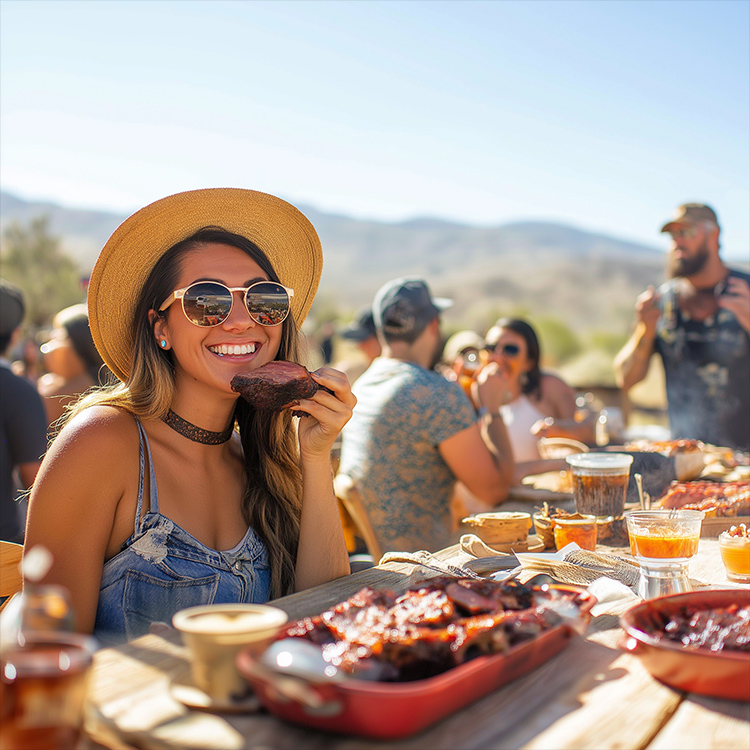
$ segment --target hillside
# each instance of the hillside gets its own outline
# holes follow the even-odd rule
[[[345,316],[361,303],[367,302],[382,283],[396,276],[412,274],[426,277],[435,293],[455,298],[456,306],[444,316],[448,329],[464,326],[482,329],[499,314],[518,311],[537,316],[554,316],[581,334],[592,331],[625,332],[629,326],[636,294],[663,277],[663,256],[660,250],[558,223],[526,221],[494,226],[472,226],[433,219],[421,218],[395,223],[359,220],[300,206],[318,230],[324,249],[325,265],[316,309]],[[60,236],[68,253],[77,260],[87,274],[104,242],[126,216],[113,213],[72,209],[53,204],[26,201],[4,191],[0,195],[0,230],[12,219],[26,224],[35,215],[48,214],[52,232]]]

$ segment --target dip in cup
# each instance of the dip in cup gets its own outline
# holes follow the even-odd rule
[[[553,523],[553,530],[556,550],[560,550],[568,544],[575,541],[581,549],[595,551],[597,540],[597,526],[595,517],[577,514],[573,516],[564,518],[554,518]]]
[[[172,621],[175,628],[181,632],[183,641],[190,651],[192,676],[196,687],[203,691],[214,703],[219,705],[237,703],[246,698],[250,688],[235,666],[236,655],[245,647],[251,647],[255,655],[259,655],[270,643],[287,620],[287,614],[278,608],[255,604],[218,604],[192,607],[176,612]]]
[[[583,515],[593,515],[600,519],[613,520],[623,514],[627,492],[630,470],[633,459],[632,455],[617,453],[603,453],[583,453],[567,456],[566,461],[570,466],[573,474],[575,507],[577,512]]]
[[[727,579],[733,582],[750,584],[750,532],[744,523],[737,526],[732,526],[728,531],[722,532],[719,536],[720,553],[726,571]]]

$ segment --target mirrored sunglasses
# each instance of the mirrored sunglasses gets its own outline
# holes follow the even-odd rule
[[[234,292],[243,292],[245,307],[252,320],[263,326],[273,326],[281,324],[290,312],[290,299],[294,294],[293,290],[273,281],[258,281],[247,287],[230,287],[218,282],[201,281],[174,291],[159,309],[163,313],[175,300],[180,299],[183,311],[188,320],[195,325],[203,327],[213,327],[221,324],[230,316],[234,300]]]
[[[499,353],[512,358],[517,356],[520,352],[520,347],[516,344],[508,343],[499,348]],[[497,344],[486,344],[484,348],[488,353],[494,353],[498,351],[498,347]]]

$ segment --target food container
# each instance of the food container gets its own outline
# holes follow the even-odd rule
[[[750,591],[739,589],[688,592],[645,601],[630,609],[621,616],[620,623],[626,633],[621,648],[639,657],[648,671],[657,679],[677,689],[725,699],[750,701],[750,653],[725,650],[714,652],[707,648],[689,649],[677,642],[661,638],[663,624],[685,607],[692,611],[706,610],[738,604],[750,605]]]
[[[409,736],[425,728],[474,701],[535,669],[566,647],[573,634],[572,628],[562,623],[533,639],[519,643],[504,653],[478,657],[429,679],[397,683],[375,682],[349,678],[333,682],[284,676],[283,694],[274,685],[276,679],[261,667],[251,651],[243,650],[238,657],[237,664],[240,671],[250,682],[261,702],[269,711],[284,720],[327,731],[387,740]],[[583,588],[574,586],[554,585],[549,587],[569,597],[578,605],[583,620],[587,622],[596,599]]]
[[[555,549],[554,532],[554,518],[540,512],[533,514],[533,521],[536,533],[544,544],[545,549]]]
[[[581,514],[607,518],[614,518],[623,515],[629,481],[630,469],[633,459],[631,455],[620,453],[582,453],[569,456],[565,459],[572,469],[574,484],[573,491],[576,511]]]
[[[595,516],[588,516],[576,514],[565,518],[553,518],[553,527],[555,547],[558,551],[573,541],[583,550],[595,551],[597,542],[597,525]]]
[[[719,535],[720,554],[725,568],[728,580],[740,583],[750,583],[750,537],[746,535],[734,535],[726,531]]]
[[[527,542],[528,532],[531,526],[531,517],[529,513],[519,512],[490,512],[476,514],[463,519],[462,523],[488,545],[493,546]]]
[[[638,593],[642,598],[647,599],[689,591],[691,586],[688,574],[688,561],[697,553],[701,526],[705,514],[700,510],[661,510],[635,511],[625,514],[631,551],[640,567]]]
[[[178,611],[173,617],[173,626],[181,633],[183,642],[191,652],[191,671],[194,685],[214,703],[230,706],[246,697],[247,685],[237,670],[235,663],[238,652],[244,648],[260,654],[271,642],[287,620],[287,615],[284,611],[272,606],[257,604],[228,603],[196,606]]]

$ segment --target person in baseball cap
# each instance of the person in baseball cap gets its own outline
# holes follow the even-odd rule
[[[375,293],[373,315],[383,351],[357,380],[353,389],[358,401],[350,422],[344,427],[337,488],[344,502],[361,503],[380,550],[434,551],[451,543],[451,500],[458,479],[474,497],[477,509],[488,510],[507,498],[514,466],[508,434],[499,412],[505,382],[490,370],[477,388],[480,416],[459,384],[448,379],[435,369],[443,350],[440,313],[453,305],[451,300],[433,296],[425,280],[418,277],[402,277],[387,282]]]
[[[652,355],[659,355],[664,366],[671,437],[675,439],[692,439],[745,451],[750,450],[750,390],[746,379],[750,364],[750,274],[726,265],[720,256],[720,229],[715,211],[705,203],[680,204],[673,218],[660,228],[671,237],[667,260],[668,281],[657,289],[652,285],[636,300],[636,319],[631,337],[613,361],[618,385],[626,391],[646,377]]]
[[[368,305],[359,309],[350,323],[340,334],[342,339],[353,342],[363,357],[347,358],[335,364],[335,368],[345,373],[352,384],[358,378],[381,353],[382,349],[378,337],[373,315],[372,307]]]
[[[0,279],[0,337],[3,341],[3,351],[7,346],[13,333],[22,323],[25,312],[25,306],[22,291],[17,287],[4,279]],[[4,341],[7,337],[8,341]]]
[[[444,310],[452,307],[453,301],[446,298],[433,298],[425,281],[417,277],[401,277],[388,282],[377,291],[373,304],[373,314],[376,327],[387,341],[401,341],[413,343],[432,320]]]
[[[344,330],[340,334],[343,339],[349,340],[358,343],[365,341],[370,338],[376,336],[377,333],[371,306],[366,306],[359,309],[352,320]]]
[[[663,225],[660,231],[664,233],[670,232],[681,225],[690,224],[695,224],[703,222],[710,222],[718,227],[718,220],[715,211],[708,205],[697,203],[687,203],[678,207],[674,218]]]

